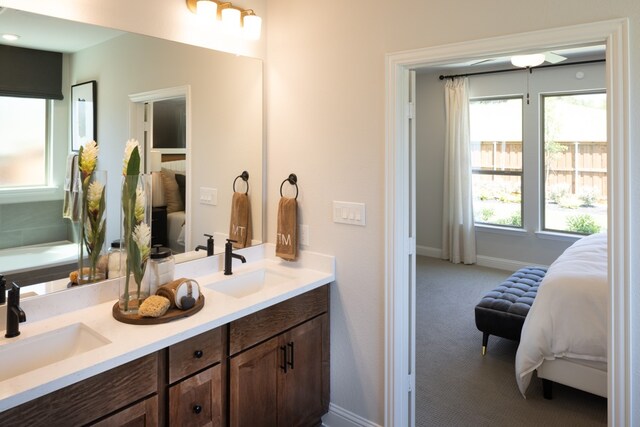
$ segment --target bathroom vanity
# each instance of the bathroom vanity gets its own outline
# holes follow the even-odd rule
[[[26,371],[14,376],[3,368],[0,379],[0,425],[50,425],[63,422],[67,425],[129,425],[296,426],[319,425],[329,403],[329,283],[334,280],[334,261],[332,257],[302,253],[299,262],[291,263],[277,260],[268,253],[274,249],[270,244],[246,250],[248,263],[234,267],[234,275],[226,278],[214,265],[220,260],[213,256],[184,264],[180,273],[191,272],[200,284],[205,300],[204,309],[190,317],[162,325],[129,325],[118,322],[110,316],[113,300],[21,326],[21,337],[0,340],[0,354],[14,344],[16,355],[23,351],[16,346],[22,341],[26,349],[34,340],[70,329],[80,349],[92,340],[99,339],[95,347]]]

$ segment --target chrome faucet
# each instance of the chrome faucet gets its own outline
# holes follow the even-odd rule
[[[204,250],[208,251],[207,252],[207,256],[212,256],[214,253],[214,241],[213,236],[208,234],[204,234],[205,237],[208,237],[206,247],[202,245],[198,245],[195,249],[195,251]]]
[[[10,338],[18,336],[20,333],[18,324],[26,321],[26,316],[24,312],[20,307],[20,287],[15,283],[13,283],[10,288],[8,294],[6,312],[7,310],[6,329],[5,337]]]
[[[233,252],[233,246],[232,244],[238,242],[230,239],[225,239],[228,241],[225,245],[224,275],[232,275],[232,259],[235,258],[240,259],[242,263],[246,263],[246,260],[244,256],[234,253]]]

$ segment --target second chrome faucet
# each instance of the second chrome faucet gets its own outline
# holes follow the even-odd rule
[[[224,273],[224,275],[232,275],[232,259],[235,258],[241,260],[242,263],[246,263],[245,257],[239,254],[233,253],[233,243],[236,243],[236,240],[226,239],[227,241],[225,245]]]

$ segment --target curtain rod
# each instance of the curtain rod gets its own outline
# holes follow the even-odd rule
[[[547,68],[564,66],[589,64],[594,63],[605,62],[605,59],[599,59],[597,60],[589,60],[566,63],[561,63],[538,66],[535,67],[517,68],[498,70],[479,72],[470,73],[453,75],[440,75],[439,78],[440,80],[479,75],[494,74],[507,72],[520,71],[528,69],[530,73],[535,69]]]

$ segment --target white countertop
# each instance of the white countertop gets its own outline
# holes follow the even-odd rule
[[[27,299],[20,303],[27,316],[27,322],[20,324],[20,336],[13,338],[0,337],[0,352],[7,346],[74,324],[83,324],[108,340],[107,344],[52,364],[38,368],[0,382],[0,412],[90,377],[265,308],[319,287],[335,280],[335,257],[303,251],[296,262],[287,262],[274,257],[274,245],[267,244],[236,251],[247,257],[247,264],[241,264],[234,259],[233,276],[224,276],[221,270],[223,255],[200,259],[177,265],[175,277],[188,277],[198,280],[206,302],[201,311],[191,316],[164,324],[154,325],[132,325],[119,322],[112,317],[112,308],[117,299],[118,278],[94,285]],[[209,289],[206,285],[238,277],[245,273],[265,268],[289,277],[286,281],[243,298],[237,298]],[[9,358],[3,360],[2,369],[11,369],[10,351]]]

